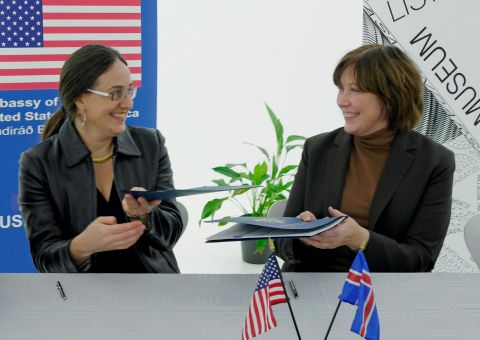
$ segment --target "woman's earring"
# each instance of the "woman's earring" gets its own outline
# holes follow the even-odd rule
[[[81,124],[82,129],[85,125],[87,121],[86,116],[84,115],[82,115]]]

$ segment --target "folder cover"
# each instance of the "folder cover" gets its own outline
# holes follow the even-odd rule
[[[142,191],[126,190],[122,190],[122,192],[131,194],[136,198],[140,197],[144,197],[146,200],[150,201],[158,199],[165,200],[177,197],[194,195],[201,194],[224,191],[255,188],[261,186],[255,185],[243,185],[241,186],[206,186],[198,187],[187,189],[176,189],[160,191]]]
[[[209,222],[238,222],[231,227],[207,238],[207,243],[212,242],[240,241],[254,239],[309,237],[332,228],[344,220],[348,216],[341,216],[337,217],[327,217],[308,222],[306,222],[299,218],[291,217],[237,217],[214,220]]]

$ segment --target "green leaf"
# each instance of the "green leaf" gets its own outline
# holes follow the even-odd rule
[[[271,120],[274,126],[276,134],[277,144],[277,155],[281,155],[283,148],[283,127],[280,121],[272,110],[268,105],[269,104],[265,104]]]
[[[268,173],[268,166],[266,162],[262,162],[262,163],[257,164],[254,169],[253,176],[253,183],[257,185],[261,184],[267,177],[268,179],[267,171]]]
[[[274,155],[272,158],[272,172],[271,177],[272,179],[276,178],[276,177],[278,170],[277,158]]]
[[[297,168],[297,165],[288,165],[281,169],[281,170],[278,176],[280,177],[285,174]]]
[[[242,181],[242,178],[238,177],[239,178],[234,178],[230,179],[227,185],[234,184],[236,185],[241,183]],[[236,183],[236,182],[240,182],[240,183]]]
[[[223,175],[229,177],[233,179],[241,177],[240,176],[240,174],[228,167],[224,166],[219,166],[221,167],[217,167],[213,168],[214,171]]]
[[[276,186],[274,184],[268,183],[262,191],[267,197],[272,195],[276,190]]]
[[[213,217],[214,213],[220,209],[224,201],[228,199],[227,197],[219,199],[214,199],[206,203],[206,204],[203,209],[201,217],[201,221],[211,216]]]
[[[286,146],[287,153],[291,151],[291,150],[295,148],[299,148],[303,149],[303,144],[300,144],[296,145],[290,145]]]
[[[288,144],[293,141],[302,140],[306,140],[306,137],[298,135],[291,135],[289,136],[288,136],[285,144]]]
[[[256,249],[254,253],[262,254],[266,247],[267,246],[268,240],[256,240]]]
[[[218,222],[218,226],[221,227],[226,225],[230,222]],[[230,218],[232,216],[223,216],[222,219]]]
[[[228,185],[225,181],[224,179],[215,179],[217,180],[212,180],[212,182],[213,182],[219,186],[226,186]]]
[[[241,195],[242,194],[252,189],[248,189],[248,188],[246,189],[240,189],[234,190],[232,197],[235,196]]]
[[[268,152],[265,148],[262,147],[251,143],[245,142],[243,143],[249,145],[250,145],[255,147],[262,152],[262,154],[266,157],[269,162],[270,160],[270,156]]]
[[[248,173],[248,174],[244,172],[239,172],[240,177],[244,179],[250,180],[252,176],[251,173]]]
[[[226,167],[231,168],[238,166],[240,166],[246,168],[246,163],[229,163],[225,164]]]

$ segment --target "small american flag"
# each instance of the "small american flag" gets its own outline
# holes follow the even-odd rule
[[[141,85],[141,0],[0,0],[0,90],[58,89],[59,75],[64,62],[75,50],[87,44],[94,43],[103,44],[117,49],[128,62],[134,83],[137,87]]]
[[[369,340],[376,340],[380,339],[380,328],[379,321],[369,269],[363,251],[360,250],[353,262],[345,282],[341,293],[339,299],[350,304],[358,306],[352,325],[351,331],[357,333],[362,337]]]
[[[280,276],[278,263],[274,254],[271,254],[268,258],[260,277],[252,298],[242,334],[242,340],[250,339],[277,326],[277,323],[273,313],[272,306],[276,304],[287,302],[284,286]]]

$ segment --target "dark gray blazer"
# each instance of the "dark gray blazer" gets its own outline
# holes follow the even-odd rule
[[[33,261],[37,269],[42,272],[74,272],[88,270],[88,265],[81,268],[76,267],[69,254],[69,245],[72,239],[86,228],[97,216],[97,199],[93,163],[89,152],[70,121],[66,120],[58,133],[23,153],[20,160],[19,181],[19,202],[29,242]],[[163,136],[155,129],[138,128],[127,126],[126,131],[117,137],[114,164],[114,176],[119,198],[123,198],[122,189],[129,189],[135,186],[153,190],[165,190],[173,188],[172,172]],[[174,201],[164,201],[152,210],[150,225],[133,247],[148,271],[173,273],[179,271],[172,249],[184,230],[179,211]]]
[[[445,238],[450,219],[453,176],[455,167],[454,154],[448,149],[413,131],[398,133],[393,143],[378,184],[370,209],[369,220],[370,239],[365,254],[371,271],[392,272],[418,272],[429,271],[433,268]],[[336,130],[309,138],[306,143],[285,212],[285,216],[295,216],[304,211],[309,210],[318,217],[328,216],[328,206],[339,208],[352,145],[352,137],[341,128]],[[331,250],[325,250],[307,246],[299,240],[286,239],[276,242],[277,254],[286,261],[283,269],[287,271],[331,271],[329,260],[336,256],[345,256],[350,250],[346,246]]]

